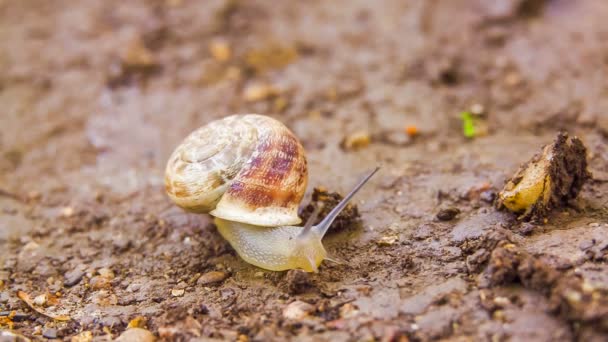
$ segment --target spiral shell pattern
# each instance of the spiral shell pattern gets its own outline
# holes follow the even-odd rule
[[[170,198],[179,206],[189,211],[207,213],[226,220],[267,227],[297,224],[301,221],[297,214],[298,207],[306,189],[307,181],[307,165],[303,147],[290,130],[278,121],[266,116],[254,114],[230,116],[210,123],[194,131],[178,146],[169,159],[165,173],[165,188]]]

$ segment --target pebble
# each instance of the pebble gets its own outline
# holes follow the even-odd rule
[[[224,272],[218,271],[213,271],[203,274],[197,281],[197,285],[206,285],[220,282],[224,280],[228,277],[228,274]]]
[[[61,216],[65,218],[68,218],[74,215],[74,208],[70,207],[63,207],[61,211]]]
[[[413,141],[411,137],[414,135],[409,135],[399,131],[394,131],[392,132],[388,132],[384,135],[384,139],[389,143],[393,145],[400,146],[404,146],[409,144]]]
[[[231,55],[231,50],[229,45],[227,41],[221,39],[217,39],[212,41],[209,45],[209,49],[211,54],[216,60],[220,62],[224,62],[230,59]]]
[[[92,289],[96,290],[105,289],[109,289],[111,286],[111,282],[109,279],[102,276],[94,276],[90,281],[90,285]]]
[[[297,300],[289,304],[283,311],[283,316],[285,319],[296,320],[302,319],[315,310],[314,306],[305,302]]]
[[[248,102],[254,102],[268,99],[269,98],[277,95],[281,92],[278,89],[270,85],[261,83],[255,83],[246,87],[243,94],[244,99]]]
[[[185,291],[184,289],[172,289],[171,291],[171,295],[175,297],[180,297],[184,295]]]
[[[449,221],[455,218],[460,212],[461,211],[457,208],[453,207],[447,207],[449,208],[444,208],[439,211],[436,216],[439,220],[444,221]]]
[[[393,245],[399,241],[399,237],[395,235],[385,235],[387,236],[382,236],[377,242],[376,240],[376,244],[380,246],[389,246]]]
[[[37,296],[36,296],[33,301],[33,303],[39,306],[43,306],[46,304],[47,298],[46,294],[42,294]]]
[[[8,302],[10,298],[10,296],[8,292],[7,291],[3,291],[1,292],[0,293],[0,303],[4,304]]]
[[[102,318],[101,318],[99,322],[102,326],[110,327],[114,327],[119,326],[122,324],[122,320],[119,317],[115,316],[107,316]]]
[[[153,342],[157,339],[151,332],[146,329],[140,328],[131,328],[124,331],[115,341],[126,342]]]
[[[0,311],[0,317],[4,317],[11,316],[11,320],[14,322],[21,322],[25,321],[31,317],[27,314],[19,312],[9,311]]]
[[[70,287],[74,286],[80,282],[85,274],[84,270],[84,267],[78,267],[73,270],[68,272],[64,275],[65,280],[64,281],[64,286],[69,287]]]
[[[114,278],[115,276],[112,270],[108,268],[104,267],[105,268],[100,268],[98,271],[99,275],[110,280]]]
[[[47,328],[42,332],[43,337],[50,339],[56,339],[57,337],[57,329],[53,328]]]
[[[360,131],[347,135],[342,141],[341,145],[343,149],[350,150],[355,150],[363,148],[368,146],[371,142],[371,138],[370,134],[366,131]]]
[[[485,111],[485,109],[483,105],[479,103],[476,103],[472,105],[470,109],[470,112],[475,115],[483,115]]]
[[[91,342],[93,339],[93,335],[91,331],[84,331],[79,334],[74,336],[71,338],[71,342]]]
[[[11,331],[5,330],[0,330],[0,341],[22,342],[29,342],[32,341],[28,338],[24,336]]]
[[[496,198],[496,192],[492,190],[487,190],[480,193],[480,199],[485,202],[488,203],[493,203]]]

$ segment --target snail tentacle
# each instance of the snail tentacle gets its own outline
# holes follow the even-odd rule
[[[310,231],[314,233],[322,238],[327,232],[329,228],[333,222],[337,217],[343,209],[345,209],[349,202],[354,196],[369,180],[381,167],[377,167],[367,175],[339,202],[337,206],[333,208],[327,216],[317,225],[313,227]],[[308,234],[308,231],[303,231],[303,234]]]

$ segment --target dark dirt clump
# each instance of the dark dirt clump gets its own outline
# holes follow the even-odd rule
[[[336,192],[330,192],[326,189],[322,187],[317,187],[313,189],[311,201],[301,212],[300,215],[302,218],[303,222],[306,222],[314,211],[316,207],[321,207],[320,211],[315,222],[316,225],[343,199],[343,196]],[[353,226],[355,224],[360,221],[360,215],[357,207],[355,204],[349,203],[342,211],[335,220],[328,232],[337,232]]]
[[[286,284],[289,294],[298,294],[304,292],[312,286],[309,274],[301,270],[289,270],[285,276],[284,280]]]
[[[516,282],[521,284],[526,288],[537,291],[545,295],[549,300],[551,309],[572,322],[592,325],[608,332],[608,290],[602,286],[597,286],[594,282],[579,275],[572,269],[560,270],[545,258],[533,256],[512,243],[503,241],[492,252],[487,266],[480,278],[480,286],[490,288]]]
[[[520,218],[542,221],[551,210],[565,206],[579,194],[585,181],[590,178],[586,160],[587,150],[579,138],[575,137],[570,138],[566,132],[560,132],[553,143],[543,147],[542,152],[537,154],[529,161],[518,169],[514,176],[509,180],[498,196],[497,203],[498,208],[505,208],[521,214]]]

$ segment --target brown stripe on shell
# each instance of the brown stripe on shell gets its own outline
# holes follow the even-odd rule
[[[304,152],[301,145],[291,132],[282,128],[279,132],[273,131],[261,138],[253,156],[247,163],[240,174],[231,185],[228,193],[232,199],[237,199],[248,206],[256,208],[275,206],[284,207],[290,207],[297,206],[303,195],[307,172],[306,161],[303,157]]]

